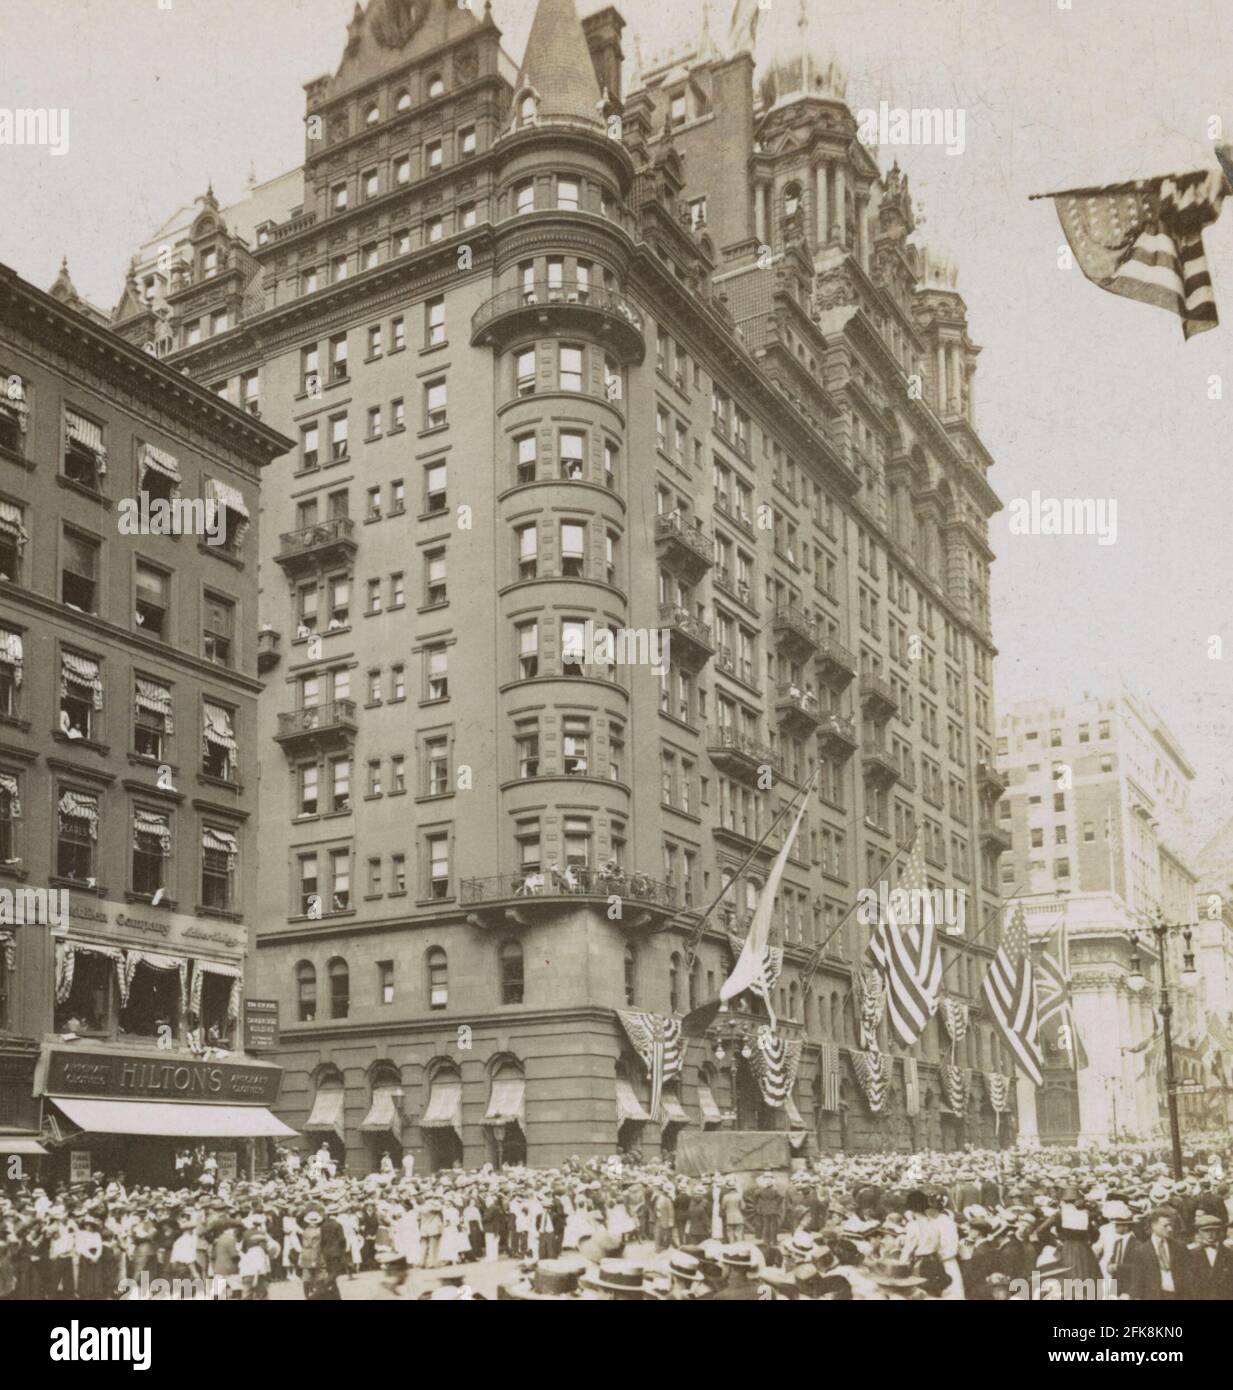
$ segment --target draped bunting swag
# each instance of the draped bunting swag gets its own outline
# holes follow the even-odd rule
[[[188,959],[147,952],[129,951],[125,963],[125,988],[131,987],[133,977],[138,965],[145,965],[149,968],[161,971],[177,970],[179,976],[180,996],[182,1000],[188,996],[187,979]]]
[[[943,1065],[940,1070],[944,1094],[948,1106],[955,1115],[962,1116],[966,1113],[967,1093],[964,1069],[956,1065]]]
[[[58,804],[59,813],[62,818],[81,819],[88,822],[90,839],[97,839],[98,809],[97,799],[67,790],[62,795]]]
[[[862,1048],[867,1051],[878,1052],[878,1029],[885,1014],[886,1002],[885,979],[876,966],[871,964],[863,967],[859,975],[854,977],[854,985],[857,990],[858,1020]]]
[[[967,1035],[970,1018],[970,1008],[966,1001],[948,995],[942,997],[940,1011],[946,1031],[951,1040],[950,1058],[953,1066],[956,1060],[958,1047]]]
[[[683,1068],[685,1049],[680,1018],[633,1010],[617,1010],[618,1016],[632,1045],[647,1069],[651,1084],[650,1119],[659,1122],[663,1085],[679,1075]]]
[[[786,1041],[766,1026],[759,1030],[749,1062],[764,1100],[770,1107],[781,1108],[793,1091],[799,1067],[803,1044],[801,1039]]]
[[[125,953],[117,948],[78,942],[57,942],[56,947],[55,972],[55,995],[57,1003],[64,1003],[71,993],[75,970],[75,961],[77,952],[86,952],[107,957],[114,963],[122,1008],[127,1005],[130,979],[126,964]]]
[[[21,807],[19,789],[16,777],[8,774],[0,773],[0,791],[8,795],[9,799],[9,813],[12,818],[21,818]]]
[[[232,980],[228,1004],[228,1020],[235,1021],[238,1017],[241,980],[241,972],[238,968],[209,961],[196,960],[194,964],[189,1007],[189,1011],[200,1017],[200,1005],[203,982],[205,974],[214,974]]]
[[[891,1071],[891,1058],[878,1051],[864,1052],[853,1049],[850,1054],[856,1076],[864,1093],[871,1113],[879,1113],[884,1106],[889,1090]]]
[[[15,956],[15,940],[13,932],[0,932],[0,967],[9,972],[14,972],[16,967]]]

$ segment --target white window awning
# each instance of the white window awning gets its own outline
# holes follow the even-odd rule
[[[360,1126],[361,1132],[373,1134],[388,1133],[401,1144],[402,1126],[401,1104],[403,1093],[400,1087],[389,1086],[379,1086],[374,1089],[369,1111]]]
[[[221,707],[206,701],[203,706],[203,737],[206,742],[222,746],[232,752],[239,751],[235,738],[231,717],[228,711]]]
[[[88,824],[90,837],[97,838],[98,816],[98,799],[92,796],[66,789],[62,794],[58,804],[58,809],[61,819],[67,818],[84,821]]]
[[[649,1121],[650,1117],[635,1093],[630,1082],[619,1076],[616,1080],[616,1108],[618,1125],[626,1121],[645,1122]]]
[[[65,413],[65,432],[67,440],[80,446],[94,455],[99,474],[103,476],[106,472],[107,456],[103,441],[102,426],[66,408]]]
[[[249,513],[240,490],[217,478],[210,478],[206,480],[206,498],[214,500],[220,505],[232,511],[245,520],[249,520]]]
[[[172,714],[173,710],[172,694],[168,686],[137,676],[135,702],[138,710],[144,709],[152,713],[163,716],[165,732],[169,734],[174,731]]]
[[[48,1150],[33,1136],[0,1133],[0,1155],[39,1156],[47,1156]]]
[[[140,462],[143,471],[147,468],[162,474],[177,484],[181,479],[177,458],[149,443],[143,443],[141,447]]]
[[[673,1090],[665,1088],[661,1095],[661,1127],[673,1124],[685,1126],[694,1124],[685,1111],[679,1097]]]
[[[699,1083],[698,1089],[699,1107],[703,1123],[719,1123],[722,1118],[722,1114],[715,1100],[710,1086],[704,1083]]]
[[[525,1128],[525,1077],[516,1075],[498,1076],[493,1079],[489,1103],[484,1119],[484,1124],[517,1123]]]
[[[297,1133],[262,1106],[215,1105],[200,1103],[89,1099],[54,1096],[48,1097],[71,1122],[86,1133],[139,1135],[156,1137],[207,1138],[294,1138]]]
[[[97,710],[102,710],[103,694],[100,664],[95,660],[83,657],[71,652],[63,651],[62,659],[61,696],[67,696],[69,692],[68,687],[71,685],[91,691],[93,706]]]
[[[437,1129],[454,1129],[460,1136],[462,1127],[461,1101],[462,1097],[462,1084],[460,1079],[438,1077],[432,1084],[427,1108],[420,1122],[420,1128]]]
[[[14,676],[15,684],[21,686],[23,674],[24,650],[22,634],[10,629],[0,629],[0,662],[15,668]]]
[[[0,498],[0,530],[14,537],[18,545],[24,545],[29,538],[24,525],[23,510],[15,504]]]
[[[8,796],[9,800],[8,806],[10,817],[15,818],[21,818],[21,810],[20,793],[17,778],[13,775],[5,773],[0,773],[0,792]]]
[[[784,1099],[784,1110],[792,1128],[797,1129],[804,1127],[804,1122],[794,1098],[790,1093]]]
[[[319,1090],[316,1095],[309,1118],[302,1128],[305,1133],[316,1134],[334,1134],[345,1143],[345,1093],[341,1086]]]

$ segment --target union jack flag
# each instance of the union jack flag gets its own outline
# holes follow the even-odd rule
[[[985,974],[982,992],[995,1025],[1020,1066],[1038,1088],[1043,1084],[1042,1064],[1043,1060],[1039,1037],[1039,1019],[1026,921],[1022,903],[1017,903],[1009,920],[1004,926],[1000,945]]]
[[[1086,1067],[1088,1060],[1078,1034],[1073,1007],[1067,931],[1064,918],[1046,939],[1038,943],[1036,966],[1036,989],[1039,1024],[1042,1036],[1053,1049],[1069,1054],[1071,1066],[1076,1070]]]

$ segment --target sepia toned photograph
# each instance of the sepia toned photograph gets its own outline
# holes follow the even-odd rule
[[[6,0],[0,15],[0,1302],[55,1304],[50,1360],[170,1367],[146,1304],[206,1301],[1005,1301],[1057,1303],[1038,1360],[1181,1361],[1183,1306],[1233,1300],[1233,571],[1229,557],[1233,300],[1233,10],[1214,0],[677,0]]]

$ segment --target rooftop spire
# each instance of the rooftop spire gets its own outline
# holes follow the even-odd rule
[[[541,123],[563,118],[602,125],[598,111],[601,95],[588,45],[573,0],[539,0],[516,89],[514,116],[520,117],[520,104],[529,91],[536,99],[536,118]]]

